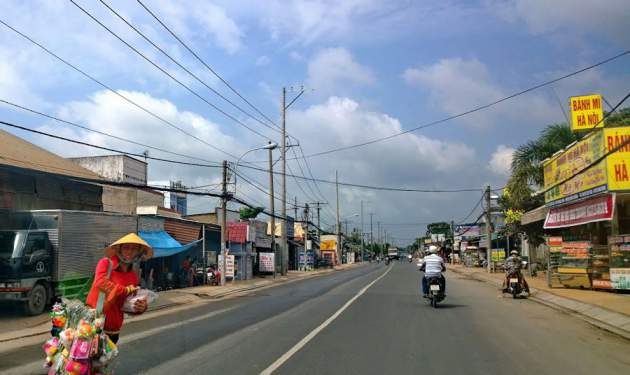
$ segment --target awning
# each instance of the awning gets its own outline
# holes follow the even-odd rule
[[[614,211],[615,201],[615,194],[606,194],[561,207],[551,208],[548,214],[544,224],[545,229],[561,228],[586,224],[592,222],[612,220]]]
[[[545,220],[546,217],[549,211],[548,207],[543,205],[527,212],[523,213],[521,220],[521,224],[524,225],[530,224],[536,222]]]
[[[153,248],[154,252],[153,258],[168,257],[180,253],[189,249],[202,240],[193,241],[185,245],[182,245],[172,237],[166,231],[148,232],[141,231],[137,234]]]

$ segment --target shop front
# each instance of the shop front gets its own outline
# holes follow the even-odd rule
[[[603,129],[595,132],[544,162],[545,201],[549,210],[543,227],[547,236],[549,285],[606,290],[607,289],[630,290],[630,183],[625,168],[630,148],[625,147],[605,158],[604,154],[616,147],[620,138],[630,137],[630,127]]]

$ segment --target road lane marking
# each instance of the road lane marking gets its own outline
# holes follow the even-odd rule
[[[391,265],[387,270],[387,271],[364,287],[354,296],[332,315],[297,343],[293,347],[260,373],[262,375],[270,375],[280,367],[307,344],[347,309],[351,304],[368,290],[371,286],[377,282],[391,271],[392,267]]]

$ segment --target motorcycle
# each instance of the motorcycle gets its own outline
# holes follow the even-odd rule
[[[508,276],[508,285],[507,290],[513,297],[515,299],[521,294],[523,290],[518,273],[517,271],[509,273]]]
[[[438,303],[442,301],[445,297],[444,292],[441,287],[439,277],[430,277],[428,281],[429,291],[428,298],[430,303],[432,307],[437,308]]]

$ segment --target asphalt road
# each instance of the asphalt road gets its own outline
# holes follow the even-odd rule
[[[419,273],[414,265],[405,262],[386,267],[381,263],[254,292],[234,299],[213,302],[184,311],[130,324],[125,327],[121,341],[121,354],[114,369],[116,374],[146,373],[151,374],[255,374],[272,368],[276,374],[533,374],[630,374],[630,342],[595,328],[575,318],[530,301],[502,297],[496,289],[486,284],[451,273],[447,274],[447,298],[438,309],[431,308],[418,294]],[[40,348],[32,347],[0,355],[0,373],[39,373]]]

